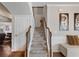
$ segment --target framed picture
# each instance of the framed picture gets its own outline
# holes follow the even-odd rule
[[[79,13],[74,13],[74,30],[75,30],[79,31]]]
[[[5,25],[5,30],[8,31],[9,31],[9,25]]]
[[[60,13],[59,16],[59,30],[62,31],[68,31],[69,29],[69,14],[67,13]]]

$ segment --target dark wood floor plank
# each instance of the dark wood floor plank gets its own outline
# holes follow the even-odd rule
[[[23,51],[14,51],[16,52],[12,52],[10,56],[9,54],[9,57],[24,57],[25,55],[24,56],[25,52]]]
[[[53,57],[66,57],[60,52],[53,52]]]

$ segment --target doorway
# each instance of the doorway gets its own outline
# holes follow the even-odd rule
[[[9,17],[1,16],[0,14],[0,56],[3,56],[4,57],[9,55],[11,51],[11,48],[12,44],[11,46],[12,34],[12,19],[8,18]]]
[[[13,18],[12,13],[8,10],[7,6],[3,3],[0,3],[0,57],[7,57],[11,54],[12,46],[12,39],[13,29],[12,31],[13,25],[12,27],[13,22]]]
[[[32,7],[33,11],[33,15],[35,20],[35,25],[36,29],[38,27],[40,27],[40,21],[42,16],[43,18],[43,11],[44,7]]]

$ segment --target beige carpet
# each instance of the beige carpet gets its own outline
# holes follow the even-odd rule
[[[47,57],[48,56],[47,53],[47,48],[46,41],[44,37],[44,33],[43,30],[39,29],[41,28],[36,28],[34,32],[34,35],[31,48],[30,55],[30,57]]]

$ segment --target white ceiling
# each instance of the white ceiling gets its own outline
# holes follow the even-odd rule
[[[32,6],[35,7],[46,6],[44,5],[51,4],[69,4],[67,5],[72,4],[76,4],[77,5],[78,4],[79,6],[79,2],[32,2]]]
[[[27,2],[3,2],[3,3],[13,14],[18,15],[26,15],[31,14],[30,10],[29,12],[30,8]]]
[[[31,14],[30,10],[30,6],[29,6],[28,2],[3,2],[4,5],[15,15],[27,15]],[[32,2],[32,5],[33,7],[44,6],[48,4],[79,4],[79,2],[73,3],[75,2],[68,2],[70,3],[66,2]]]

